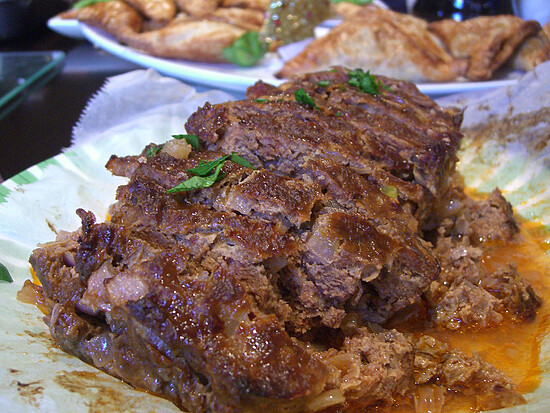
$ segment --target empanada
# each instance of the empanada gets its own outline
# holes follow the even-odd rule
[[[214,20],[221,21],[242,28],[246,30],[259,31],[263,25],[264,19],[264,12],[252,9],[246,9],[235,7],[225,8],[227,7],[220,7],[213,12],[208,18]]]
[[[112,1],[96,3],[80,9],[72,9],[61,14],[60,17],[66,19],[77,19],[82,22],[100,28],[118,38],[134,33],[138,33],[142,30],[143,22],[142,16],[132,7],[123,1],[117,0]]]
[[[173,0],[124,0],[129,4],[135,8],[147,18],[159,22],[167,22],[173,19],[176,14],[177,10],[176,6]]]
[[[520,46],[518,50],[513,55],[510,62],[511,67],[514,69],[529,71],[539,64],[550,59],[550,38],[541,30],[538,35],[527,38]]]
[[[266,11],[271,4],[271,0],[221,0],[221,7],[236,7]]]
[[[176,19],[166,26],[160,29],[126,36],[123,40],[130,46],[156,56],[171,58],[177,58],[195,61],[215,63],[226,62],[222,52],[224,48],[232,45],[237,38],[244,34],[245,30],[229,24],[201,19]]]
[[[175,0],[176,3],[180,10],[193,16],[205,16],[212,13],[213,11],[217,9],[221,2],[221,0]]]
[[[469,65],[465,75],[470,80],[483,80],[490,79],[493,74],[514,52],[519,45],[528,37],[535,35],[542,29],[537,21],[527,21],[515,16],[501,15],[499,16],[482,16],[460,22],[448,19],[428,24],[428,29],[439,36],[448,47],[452,55],[458,58],[469,58]]]
[[[284,65],[278,76],[284,78],[297,74],[324,69],[332,66],[339,65],[351,68],[360,68],[391,77],[412,81],[451,81],[462,75],[466,67],[464,62],[451,56],[444,48],[438,38],[427,30],[427,23],[416,17],[382,9],[376,6],[365,6],[356,16],[349,18],[331,30],[327,35],[312,42],[299,54]]]

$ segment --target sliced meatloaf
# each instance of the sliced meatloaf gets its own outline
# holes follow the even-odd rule
[[[108,222],[97,222],[93,212],[78,210],[82,228],[36,249],[29,260],[42,284],[43,301],[50,307],[46,319],[56,343],[63,349],[129,383],[172,400],[177,406],[194,412],[313,411],[355,411],[376,406],[407,405],[420,393],[436,394],[442,400],[464,392],[476,400],[475,409],[503,407],[525,402],[514,386],[501,372],[478,358],[465,355],[430,336],[408,334],[388,327],[388,321],[412,307],[429,306],[425,320],[448,328],[457,292],[472,300],[485,290],[467,290],[472,277],[462,274],[453,252],[469,237],[505,238],[504,243],[517,231],[509,205],[496,194],[486,204],[472,201],[452,182],[459,144],[461,113],[439,107],[410,84],[383,77],[369,78],[377,87],[375,94],[354,83],[348,70],[338,69],[302,76],[277,88],[260,82],[249,89],[247,100],[200,107],[187,121],[187,132],[198,137],[200,148],[173,151],[183,141],[147,146],[139,156],[112,156],[106,168],[129,180],[118,188]],[[538,297],[511,267],[490,278],[492,283],[507,280],[512,287],[501,297],[484,298],[497,312],[509,307],[529,318],[537,307]],[[445,214],[443,206],[452,199],[462,201],[461,213]],[[216,175],[196,172],[217,161]],[[183,183],[196,185],[185,191],[173,190]],[[232,161],[233,152],[252,163]],[[449,287],[451,273],[461,289]],[[442,314],[441,319],[430,320],[433,313]],[[467,244],[472,251],[483,246]],[[498,234],[492,222],[499,222]]]

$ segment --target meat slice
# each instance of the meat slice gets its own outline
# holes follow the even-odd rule
[[[429,211],[430,197],[418,195],[424,192],[436,197],[444,195],[456,161],[456,153],[461,136],[459,129],[462,116],[459,111],[441,109],[410,84],[380,77],[380,94],[365,93],[350,84],[349,70],[341,69],[302,76],[275,89],[260,83],[248,89],[249,100],[205,106],[192,115],[186,125],[188,132],[195,134],[208,143],[208,147],[228,153],[235,151],[250,159],[253,163],[289,176],[300,175],[308,159],[319,158],[348,167],[382,184],[389,173],[401,187],[409,186],[402,192],[403,200],[412,202],[422,221]],[[298,89],[303,89],[314,102],[314,106],[297,101],[294,95]],[[411,189],[411,184],[418,186],[417,190]]]

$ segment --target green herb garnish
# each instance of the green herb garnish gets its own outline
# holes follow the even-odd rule
[[[398,190],[396,186],[390,185],[383,185],[380,189],[382,193],[393,199],[398,199]]]
[[[370,94],[375,95],[380,93],[380,88],[384,89],[389,91],[390,90],[387,86],[383,85],[381,81],[376,78],[375,76],[370,74],[370,71],[364,72],[361,68],[349,71],[348,73],[350,78],[348,82],[349,84],[358,88],[363,92]]]
[[[147,150],[146,156],[149,158],[157,154],[161,151],[164,146],[164,144],[159,144],[161,145],[154,145],[150,146]]]
[[[217,181],[222,179],[226,175],[220,173],[224,163],[220,163],[215,167],[214,172],[209,175],[205,176],[200,176],[196,175],[180,183],[174,187],[167,190],[167,193],[174,193],[210,187]]]
[[[335,113],[335,116],[339,117],[343,116],[343,113],[340,111],[339,111]]]
[[[248,161],[235,153],[230,154],[232,155],[226,155],[212,161],[208,162],[199,161],[199,165],[185,171],[195,175],[190,178],[167,190],[167,193],[174,193],[209,187],[213,185],[213,184],[221,179],[226,175],[221,173],[221,170],[227,160],[240,165],[251,169],[255,169],[253,165]]]
[[[230,158],[230,162],[231,160],[232,162],[251,169],[255,169],[255,167],[247,160],[240,156],[234,152],[233,152]]]
[[[269,99],[259,98],[261,99],[255,99],[254,102],[261,103],[266,103],[270,101]]]
[[[172,135],[173,138],[178,139],[183,139],[197,151],[201,151],[200,145],[199,142],[197,135],[191,134],[178,134],[176,135]]]
[[[294,92],[294,94],[296,101],[305,105],[316,109],[320,109],[316,104],[315,102],[303,88],[300,88]]]
[[[0,264],[0,280],[1,282],[5,282],[12,283],[13,281],[9,271],[6,266],[1,263]]]
[[[330,85],[330,81],[328,80],[324,80],[317,82],[317,85],[321,87],[328,87]]]
[[[224,164],[226,160],[230,158],[230,155],[225,155],[225,156],[209,162],[204,163],[200,160],[198,166],[194,168],[188,169],[187,172],[191,173],[198,176],[205,176],[209,174],[216,168],[220,165]]]
[[[72,8],[75,9],[79,9],[90,6],[96,3],[106,2],[112,0],[81,0],[73,4]]]
[[[261,40],[258,32],[248,31],[241,36],[229,47],[223,49],[222,52],[224,57],[230,62],[244,67],[248,67],[253,65],[257,62],[264,56],[268,49],[267,43]]]
[[[373,0],[330,0],[330,2],[335,3],[347,2],[350,3],[358,5],[364,5],[372,3]]]

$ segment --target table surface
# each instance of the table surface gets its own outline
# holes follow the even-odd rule
[[[141,68],[135,65],[95,48],[87,41],[70,39],[45,29],[32,38],[18,39],[14,41],[0,43],[0,52],[24,51],[60,50],[66,53],[65,63],[60,73],[46,84],[33,92],[18,106],[0,121],[0,139],[2,146],[0,153],[0,174],[5,180],[29,167],[58,154],[65,148],[70,146],[72,129],[78,120],[88,101],[101,87],[108,77]]]

